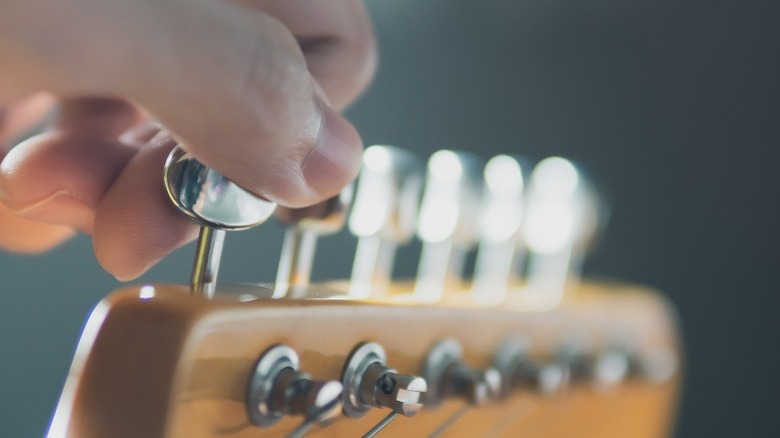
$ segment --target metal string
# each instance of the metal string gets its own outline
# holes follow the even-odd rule
[[[392,421],[399,413],[393,411],[385,417],[376,425],[365,434],[362,438],[372,438],[376,435]]]
[[[465,413],[470,409],[470,405],[466,404],[463,406],[450,417],[443,422],[440,426],[429,435],[429,438],[437,438],[441,436],[444,432],[465,415]]]

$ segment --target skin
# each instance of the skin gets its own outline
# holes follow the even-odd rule
[[[233,3],[219,0],[38,0],[11,0],[4,2],[0,23],[0,152],[0,246],[13,251],[40,252],[57,245],[79,231],[92,235],[97,258],[103,267],[123,281],[135,278],[174,249],[195,238],[198,229],[172,208],[162,189],[161,172],[167,153],[177,143],[243,187],[284,206],[303,207],[337,194],[357,174],[362,146],[356,130],[339,114],[370,82],[377,61],[372,29],[361,0],[245,0]],[[45,132],[8,149],[9,143],[50,114],[53,106],[57,109]]]

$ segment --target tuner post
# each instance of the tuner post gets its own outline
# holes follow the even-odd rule
[[[386,366],[386,353],[379,343],[367,342],[358,346],[351,354],[345,365],[342,375],[342,383],[344,387],[343,399],[344,411],[347,416],[354,417],[363,416],[371,407],[382,407],[391,409],[394,413],[409,417],[416,415],[422,408],[421,397],[427,390],[427,382],[419,376],[403,375]]]
[[[163,177],[165,189],[172,204],[201,227],[199,235],[191,280],[191,293],[211,298],[215,293],[217,277],[225,234],[225,230],[237,230],[251,228],[264,222],[273,212],[276,205],[243,189],[219,173],[198,161],[181,147],[177,146],[170,152],[165,164]]]
[[[383,295],[388,289],[398,246],[408,242],[413,237],[422,182],[422,173],[421,166],[416,156],[409,151],[391,146],[381,145],[373,145],[365,150],[352,209],[348,221],[349,231],[358,238],[350,282],[349,297],[361,299]]]
[[[474,405],[482,405],[493,399],[499,398],[501,388],[501,374],[493,367],[483,370],[478,370],[471,368],[462,361],[462,348],[459,342],[453,338],[447,338],[434,345],[428,354],[423,366],[423,376],[428,383],[429,388],[424,397],[424,401],[427,406],[434,407],[439,405],[444,399],[455,397],[465,398],[468,402]]]
[[[307,374],[299,371],[299,359],[296,351],[286,345],[276,345],[267,350],[259,359],[252,373],[246,395],[246,408],[251,423],[260,427],[274,426],[284,415],[301,416],[305,419],[292,435],[300,436],[314,424],[327,424],[338,416],[341,411],[342,384],[337,381],[315,381]]]
[[[309,285],[317,241],[320,236],[336,233],[342,228],[346,218],[346,213],[352,198],[353,189],[351,184],[338,195],[317,204],[307,207],[294,209],[283,207],[276,208],[276,216],[279,221],[287,225],[278,267],[273,297],[280,298],[290,294],[295,295]]]
[[[429,158],[425,187],[421,201],[419,217],[417,223],[417,236],[423,243],[414,290],[414,299],[423,302],[435,302],[440,300],[446,290],[454,290],[460,288],[467,251],[476,243],[476,226],[479,201],[481,160],[472,154],[441,149]]]

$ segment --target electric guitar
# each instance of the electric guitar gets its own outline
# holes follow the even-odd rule
[[[514,156],[491,160],[478,179],[474,157],[446,150],[431,157],[422,193],[423,179],[408,153],[389,147],[369,147],[356,191],[305,211],[276,211],[289,227],[275,284],[222,285],[215,282],[223,230],[255,225],[271,215],[273,206],[246,193],[181,150],[174,150],[166,168],[166,186],[176,206],[203,225],[191,285],[138,285],[119,290],[97,305],[86,325],[49,432],[49,437],[347,437],[376,435],[414,437],[661,437],[670,435],[680,380],[681,356],[674,312],[660,294],[645,288],[626,284],[580,281],[577,273],[583,254],[599,227],[597,201],[586,177],[565,159],[544,160],[530,172]],[[311,285],[307,282],[317,237],[339,228],[347,219],[346,206],[352,197],[349,228],[360,239],[351,279]],[[417,279],[395,282],[391,278],[394,248],[414,235],[424,242]],[[472,281],[462,280],[463,254],[479,246]]]

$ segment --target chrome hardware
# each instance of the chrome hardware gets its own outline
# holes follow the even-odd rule
[[[476,243],[476,220],[479,209],[479,194],[481,182],[481,161],[473,155],[463,152],[455,152],[448,150],[442,150],[433,154],[429,160],[425,187],[420,207],[420,212],[417,224],[417,234],[423,244],[413,298],[420,301],[431,302],[439,301],[445,290],[453,290],[459,288],[460,284],[466,252]]]
[[[336,381],[315,381],[307,374],[299,371],[299,357],[293,349],[286,345],[277,345],[272,347],[263,354],[254,368],[247,391],[246,399],[247,413],[252,424],[262,427],[267,427],[275,424],[285,415],[304,416],[304,421],[290,436],[302,436],[313,424],[326,424],[341,413],[341,404],[342,384]]]
[[[629,377],[631,373],[631,357],[628,350],[624,348],[615,347],[611,347],[599,352],[593,357],[589,372],[593,384],[601,388],[608,388],[621,383]]]
[[[397,245],[407,243],[413,236],[422,182],[422,173],[421,166],[416,156],[408,151],[390,146],[381,146],[375,145],[366,149],[363,156],[363,165],[359,176],[353,206],[347,223],[351,233],[359,238],[352,271],[349,295],[354,298],[366,298],[371,295],[380,295],[385,292],[390,282]]]
[[[635,376],[654,383],[663,383],[671,379],[676,373],[679,367],[679,361],[678,354],[673,350],[669,348],[655,348],[644,352],[635,354],[630,357],[631,362],[631,375]]]
[[[276,280],[274,297],[278,298],[290,293],[295,295],[297,291],[308,285],[310,280],[317,240],[319,236],[336,233],[342,228],[346,218],[346,212],[351,201],[353,190],[351,184],[338,195],[317,204],[308,207],[295,209],[284,207],[278,207],[276,211],[276,217],[283,223],[287,225]]]
[[[542,362],[532,358],[530,352],[530,344],[528,340],[521,337],[510,337],[501,344],[494,357],[493,366],[501,374],[501,398],[506,397],[516,390],[530,389],[544,395],[556,393],[562,390],[568,383],[568,368],[563,364],[556,361]]]
[[[523,239],[529,250],[529,260],[527,276],[527,285],[524,295],[528,306],[545,309],[555,307],[562,300],[567,284],[578,281],[585,250],[596,232],[602,219],[597,194],[586,177],[571,161],[558,157],[550,157],[539,162],[531,173],[526,199],[527,210],[522,228]]]
[[[478,227],[479,244],[472,286],[472,297],[474,301],[483,304],[496,305],[502,302],[512,276],[519,272],[525,257],[525,249],[520,238],[520,233],[524,212],[524,180],[527,176],[522,160],[508,155],[498,155],[489,160],[484,169],[484,182]]]
[[[439,405],[443,399],[453,397],[463,397],[471,404],[481,405],[498,396],[501,389],[501,375],[496,369],[474,370],[462,362],[462,348],[459,342],[453,338],[447,338],[435,344],[429,352],[423,366],[423,371],[422,375],[428,384],[428,389],[423,398],[425,405],[431,407]]]
[[[175,206],[201,226],[197,247],[191,282],[192,293],[211,297],[214,293],[224,238],[224,230],[246,229],[263,223],[273,212],[275,204],[261,198],[243,189],[216,171],[202,164],[180,147],[176,147],[170,152],[164,167],[164,183],[168,196]]]
[[[421,395],[427,390],[426,381],[421,377],[399,374],[394,370],[386,366],[386,355],[384,350],[378,343],[368,342],[360,345],[351,353],[345,365],[342,375],[342,383],[344,387],[343,399],[344,411],[347,416],[358,417],[362,415],[372,407],[386,407],[401,415],[412,416],[418,413],[423,406],[420,402]]]

